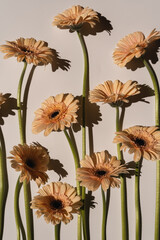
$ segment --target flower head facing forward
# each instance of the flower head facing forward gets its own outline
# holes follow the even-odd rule
[[[118,179],[119,175],[124,173],[128,173],[127,169],[125,165],[120,165],[121,163],[115,156],[111,156],[107,151],[101,151],[103,152],[94,153],[92,157],[91,157],[87,155],[84,157],[86,158],[81,161],[81,168],[77,168],[77,178],[81,183],[80,185],[85,187],[92,191],[94,191],[98,189],[101,184],[103,190],[106,191],[110,186],[113,187],[119,187],[120,183],[120,180]]]
[[[98,15],[96,12],[89,8],[88,7],[84,8],[78,5],[76,6],[71,6],[73,7],[66,10],[62,13],[54,17],[53,26],[56,26],[60,28],[64,28],[74,30],[72,31],[78,30],[82,27],[84,23],[88,23],[92,28],[95,26],[96,21],[99,21]]]
[[[6,98],[1,92],[0,94],[0,107],[1,109],[1,105],[5,103],[7,99]]]
[[[160,32],[153,29],[152,31],[146,39],[144,35],[142,32],[135,32],[126,36],[118,42],[117,46],[113,53],[113,57],[115,64],[120,65],[118,66],[123,67],[133,59],[134,57],[137,58],[141,57],[144,53],[145,55],[146,50],[151,43],[159,39],[160,39]]]
[[[30,145],[30,146],[26,144],[23,145],[19,144],[18,146],[14,146],[12,151],[10,153],[14,156],[8,157],[13,160],[11,160],[11,166],[17,171],[21,171],[20,180],[21,183],[25,180],[28,182],[33,179],[37,184],[39,186],[46,183],[48,179],[48,176],[45,172],[47,171],[50,158],[49,157],[47,150],[39,144],[38,143],[34,143]]]
[[[104,84],[99,84],[96,88],[91,91],[90,92],[89,99],[91,103],[101,102],[105,103],[109,103],[112,106],[116,106],[120,105],[124,102],[129,102],[128,97],[135,95],[139,93],[139,88],[136,82],[134,82],[130,80],[123,84],[121,81],[117,80],[113,81],[115,82],[109,81],[104,82]]]
[[[138,126],[134,126],[119,132],[116,132],[117,136],[116,135],[113,142],[116,143],[120,143],[122,144],[121,149],[125,151],[128,147],[128,151],[130,154],[134,153],[134,161],[137,162],[143,157],[148,160],[156,160],[160,158],[160,132],[158,127],[148,127]]]
[[[61,221],[65,223],[66,224],[70,222],[73,218],[73,213],[79,213],[79,210],[82,205],[82,203],[80,198],[81,197],[76,194],[76,189],[70,185],[66,183],[57,182],[53,182],[48,185],[44,186],[43,188],[38,190],[39,195],[35,196],[31,203],[32,203],[31,208],[34,209],[38,209],[36,212],[37,217],[44,215],[44,218],[47,223],[51,222],[51,223],[55,225],[60,223]]]
[[[74,100],[74,98],[72,94],[59,94],[54,97],[50,97],[42,103],[42,107],[35,111],[35,118],[32,124],[32,132],[36,134],[44,130],[44,134],[45,136],[49,135],[52,131],[64,130],[65,127],[70,127],[71,123],[75,123],[78,121],[76,120],[77,116],[76,112],[78,109],[78,100]]]
[[[6,59],[12,57],[16,57],[18,62],[26,61],[29,64],[33,63],[34,65],[43,64],[41,65],[46,65],[53,62],[53,53],[52,49],[47,46],[48,45],[46,42],[42,41],[41,40],[37,41],[33,38],[20,38],[15,41],[9,41],[5,42],[8,44],[4,45],[1,45],[0,47],[0,51],[7,54],[3,57]]]

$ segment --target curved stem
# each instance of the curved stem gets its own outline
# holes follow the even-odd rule
[[[135,176],[135,210],[136,226],[136,238],[134,239],[138,240],[141,240],[141,225],[142,223],[141,218],[141,214],[140,197],[140,171],[141,161],[140,160],[137,164],[136,162]]]
[[[86,125],[85,112],[86,108],[85,106],[86,102],[86,98],[88,94],[87,87],[88,89],[89,68],[89,64],[87,48],[82,34],[78,31],[77,32],[78,36],[80,41],[83,53],[84,61],[84,68],[83,83],[82,100],[82,159],[84,159],[86,154]],[[86,212],[86,207],[84,203],[84,209],[82,210],[81,211],[83,222],[83,230],[84,240],[88,239],[89,233],[89,229],[87,229]],[[85,187],[82,187],[82,199],[84,202],[85,204]]]
[[[55,226],[55,240],[60,240],[60,235],[61,223],[60,223],[56,225]]]
[[[4,222],[5,209],[7,196],[8,194],[8,177],[6,161],[6,151],[4,138],[3,133],[1,127],[0,128],[0,239],[2,239],[3,238]]]
[[[26,184],[28,183],[25,181],[23,183],[24,194],[25,208],[26,219],[27,231],[27,239],[29,240],[33,240],[34,238],[33,221],[33,216],[31,208],[30,210],[31,192],[30,187],[30,183]],[[18,116],[19,126],[20,140],[21,144],[24,144],[26,141],[25,137],[23,120],[22,116],[22,112],[21,99],[22,85],[25,73],[27,67],[27,63],[25,61],[24,63],[24,67],[21,74],[18,86],[17,94],[17,98]]]
[[[66,129],[64,129],[64,133],[66,137],[68,142],[73,155],[75,166],[75,172],[78,170],[76,169],[80,167],[79,158],[77,151],[72,141],[72,140],[69,135]],[[82,239],[81,232],[81,217],[79,214],[77,224],[77,239],[80,240]],[[80,184],[78,180],[76,180],[77,192],[78,195],[81,195],[81,189]]]
[[[147,69],[149,73],[152,80],[153,85],[155,94],[155,125],[159,127],[160,125],[160,99],[159,86],[157,77],[155,73],[155,72],[150,64],[147,60],[143,59],[143,62]],[[157,160],[156,165],[156,200],[155,217],[155,240],[159,240],[160,238],[160,160]]]
[[[19,177],[16,184],[16,185],[14,197],[14,207],[15,219],[17,231],[17,240],[20,240],[20,229],[21,231],[23,240],[26,240],[25,230],[24,229],[20,214],[19,207],[19,198],[20,192],[22,185],[23,184],[19,182]]]
[[[121,181],[121,211],[122,227],[122,240],[127,240],[129,239],[128,224],[128,219],[127,202],[127,195],[126,184],[126,180],[124,176],[122,176],[120,177]],[[120,127],[119,112],[119,107],[116,107],[116,132],[121,131]],[[117,144],[117,149],[118,161],[119,159],[122,163],[124,161],[123,158],[122,151],[120,150],[121,144]]]

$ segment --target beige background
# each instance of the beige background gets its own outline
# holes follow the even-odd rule
[[[129,1],[125,0],[117,1],[115,0],[111,1],[101,0],[97,1],[91,0],[82,1],[72,0],[65,1],[63,0],[29,1],[18,0],[12,1],[6,0],[1,2],[0,27],[1,32],[0,37],[0,44],[4,44],[6,39],[12,41],[20,37],[28,38],[33,37],[38,40],[44,40],[48,42],[49,46],[57,51],[62,59],[66,59],[70,61],[71,66],[68,71],[58,70],[53,72],[50,66],[36,68],[31,84],[28,103],[27,126],[27,143],[37,141],[49,149],[51,158],[59,160],[69,175],[61,180],[75,185],[75,176],[73,158],[67,142],[63,133],[53,133],[46,137],[41,133],[37,135],[33,135],[31,131],[31,126],[34,116],[34,112],[47,97],[61,93],[71,93],[76,96],[81,94],[83,70],[83,62],[82,53],[79,41],[75,33],[71,34],[68,30],[61,30],[52,26],[53,17],[73,5],[79,4],[85,7],[88,6],[96,11],[109,20],[113,28],[110,35],[105,31],[98,33],[94,36],[90,35],[85,38],[89,53],[90,65],[90,89],[107,80],[113,80],[118,79],[124,82],[130,79],[135,80],[142,84],[152,85],[148,72],[145,68],[139,68],[135,71],[128,69],[119,67],[113,63],[112,54],[117,42],[126,35],[135,31],[141,31],[147,36],[153,28],[160,30],[159,19],[159,12],[160,4],[158,0],[149,1],[141,0]],[[152,240],[154,235],[155,176],[156,163],[144,160],[143,164],[141,182],[142,228],[142,240]],[[94,140],[94,151],[100,151],[107,149],[112,155],[116,155],[116,145],[112,143],[115,130],[115,110],[108,105],[101,105],[100,109],[102,116],[102,121],[95,125],[93,130]],[[0,73],[1,83],[0,92],[6,93],[10,93],[12,98],[16,98],[16,94],[18,81],[23,65],[22,63],[17,63],[15,58],[3,60],[3,54],[0,54]],[[124,122],[124,128],[136,125],[154,125],[154,97],[147,97],[148,104],[143,102],[134,103],[126,110]],[[121,240],[120,192],[119,188],[111,190],[111,200],[108,218],[107,231],[108,240]],[[9,182],[10,186],[6,210],[4,240],[16,239],[16,231],[14,222],[13,205],[14,190],[18,175],[10,166],[8,159]],[[9,115],[7,118],[3,118],[5,123],[2,127],[6,139],[7,151],[7,156],[14,145],[19,144],[19,135],[18,130],[17,115]],[[95,209],[91,209],[91,240],[100,240],[102,207],[101,206],[101,194],[100,189],[93,194],[95,197]],[[134,205],[134,177],[127,180],[128,196],[129,228],[130,240],[134,239],[135,220]],[[47,225],[43,218],[37,219],[35,216],[35,240],[50,239],[54,239],[54,229],[51,224]],[[76,215],[74,219],[70,224],[66,225],[62,224],[62,239],[76,239]],[[59,177],[55,172],[49,170],[50,181],[58,181]],[[76,138],[79,149],[81,152],[81,133],[77,132]],[[158,62],[154,64],[154,68],[158,76],[160,73],[160,64]],[[33,195],[37,192],[37,185],[32,181]],[[125,154],[126,161],[132,161],[132,155]],[[28,66],[26,75],[24,81],[25,85],[31,66]],[[21,197],[22,215],[24,215],[23,210],[23,191]]]

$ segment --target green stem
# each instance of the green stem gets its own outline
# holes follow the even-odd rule
[[[154,70],[153,69],[151,65],[147,60],[143,59],[143,62],[147,69],[149,73],[152,80],[153,85],[155,94],[155,125],[159,127],[160,125],[160,101],[159,86],[157,77]],[[155,216],[155,240],[159,240],[160,238],[160,160],[157,160],[156,165],[156,199]]]
[[[141,162],[140,160],[137,164],[136,162],[135,177],[135,210],[136,226],[136,238],[134,239],[138,240],[141,240],[141,214],[140,197],[140,170]]]
[[[56,225],[55,226],[55,240],[60,240],[60,235],[61,223],[60,223]]]
[[[20,192],[22,185],[23,184],[19,182],[19,177],[16,184],[16,185],[14,197],[14,207],[15,219],[17,231],[17,240],[20,240],[20,229],[21,231],[23,240],[26,240],[25,230],[24,229],[20,214],[19,207],[19,198]]]
[[[105,194],[102,188],[101,189],[102,196],[103,208],[102,223],[102,240],[106,240],[106,218],[107,220],[106,215],[107,217],[106,213],[107,207],[106,205]]]
[[[23,81],[27,66],[27,64],[28,63],[24,62],[24,67],[21,74],[18,86],[17,95],[17,99],[18,115],[19,126],[20,140],[21,144],[24,144],[25,143],[24,132],[24,128],[23,124],[22,113],[21,98],[22,86]]]
[[[4,222],[5,211],[6,201],[8,193],[8,177],[6,161],[6,154],[5,143],[3,133],[1,127],[0,128],[0,240],[3,238]]]
[[[81,167],[80,166],[80,163],[78,154],[76,149],[73,143],[71,138],[68,133],[66,129],[64,129],[64,133],[66,137],[68,142],[73,155],[75,166],[75,172],[77,172],[77,168]],[[81,232],[81,217],[79,214],[77,222],[77,239],[80,240],[82,239]],[[78,195],[81,195],[81,189],[80,184],[78,180],[76,180],[77,192]]]
[[[120,177],[121,181],[121,210],[122,228],[122,240],[127,240],[129,239],[128,224],[128,220],[127,203],[127,195],[126,184],[126,180],[124,176],[122,176]],[[117,105],[116,110],[116,132],[121,131],[120,127],[119,112],[119,108]],[[117,150],[118,160],[122,161],[120,162],[122,163],[124,162],[123,157],[121,149],[120,151],[121,144],[117,144]]]
[[[26,219],[27,231],[27,239],[29,240],[33,240],[34,238],[33,221],[33,216],[31,208],[30,210],[31,192],[30,187],[30,183],[26,184],[28,183],[25,181],[23,183],[24,194],[25,208]],[[26,141],[25,137],[23,120],[22,115],[21,95],[22,89],[22,85],[25,73],[27,67],[27,63],[25,61],[24,63],[24,67],[21,74],[18,86],[17,94],[17,98],[18,116],[19,126],[20,140],[21,144],[24,144]]]
[[[88,88],[89,68],[89,64],[87,48],[82,34],[78,31],[77,32],[78,36],[80,41],[83,53],[84,61],[84,69],[83,82],[82,99],[82,159],[84,159],[86,154],[86,119],[85,114],[86,108],[85,106],[86,102],[86,98],[88,94]],[[83,221],[83,230],[84,240],[88,239],[89,233],[89,229],[87,229],[86,211],[86,207],[84,203],[84,209],[80,211],[82,212],[81,213]],[[82,199],[84,202],[85,204],[85,187],[82,187]]]

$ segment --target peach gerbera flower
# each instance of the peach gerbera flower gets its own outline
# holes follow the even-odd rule
[[[74,98],[72,94],[59,94],[54,97],[50,97],[44,101],[39,109],[35,111],[35,118],[32,124],[32,132],[36,134],[44,130],[44,134],[45,136],[49,135],[52,131],[62,130],[66,127],[70,127],[71,123],[75,123],[78,121],[76,120],[77,116],[76,112],[78,109],[78,100],[74,100]]]
[[[80,29],[83,25],[84,23],[88,23],[92,28],[95,26],[95,22],[98,21],[99,21],[98,15],[96,12],[89,8],[88,7],[84,8],[78,5],[76,6],[71,6],[73,7],[66,10],[62,13],[54,17],[53,26],[56,26],[60,28],[65,28],[69,29],[76,30]]]
[[[120,82],[122,81],[116,80],[113,82],[109,80],[105,82],[103,83],[105,84],[99,84],[96,88],[91,91],[90,92],[89,99],[91,103],[101,102],[105,103],[109,103],[112,106],[122,105],[122,102],[129,102],[128,97],[135,95],[139,93],[139,88],[136,82],[134,82],[130,80],[125,83]]]
[[[18,62],[26,61],[29,64],[33,63],[35,65],[41,64],[46,65],[53,62],[53,52],[51,48],[49,48],[47,43],[41,40],[37,41],[33,38],[26,38],[26,39],[21,37],[15,41],[6,41],[7,44],[5,45],[1,45],[0,47],[0,51],[7,54],[3,57],[5,58],[16,57]]]
[[[23,145],[19,144],[18,146],[14,146],[12,151],[10,153],[14,156],[10,156],[9,159],[13,159],[11,161],[11,167],[12,167],[17,171],[21,171],[20,180],[20,182],[34,180],[37,184],[39,186],[46,183],[48,179],[48,174],[47,176],[46,172],[48,168],[49,161],[50,159],[47,150],[39,144],[38,143],[34,143],[30,145],[30,146],[26,144]]]
[[[160,158],[160,132],[158,127],[150,127],[138,126],[134,126],[119,132],[116,132],[117,136],[116,135],[113,142],[116,143],[120,143],[122,144],[121,149],[125,151],[128,147],[129,148],[128,152],[131,154],[134,153],[134,161],[137,162],[143,157],[148,160],[159,160]]]
[[[81,168],[77,168],[77,180],[81,181],[80,185],[85,187],[92,191],[94,191],[98,189],[101,184],[103,190],[106,191],[110,186],[113,187],[119,187],[120,183],[120,179],[119,178],[120,174],[127,173],[128,173],[127,169],[125,165],[121,165],[121,163],[115,156],[111,156],[107,151],[101,151],[103,152],[94,153],[92,157],[91,157],[87,155],[84,157],[86,158],[81,161]]]
[[[51,222],[51,223],[55,225],[60,223],[61,221],[65,223],[66,224],[70,222],[73,218],[73,213],[79,213],[79,210],[82,205],[81,198],[76,193],[76,189],[70,185],[66,183],[57,182],[53,182],[48,185],[44,186],[43,188],[38,190],[39,195],[35,196],[31,203],[31,208],[34,209],[38,209],[36,212],[37,217],[44,215],[44,218],[47,223]]]
[[[118,66],[123,67],[135,57],[136,58],[138,58],[145,54],[146,50],[151,43],[159,39],[160,39],[160,32],[153,29],[152,31],[146,39],[144,35],[142,32],[135,32],[126,36],[118,42],[116,49],[114,50],[113,57],[115,64],[120,65]]]

